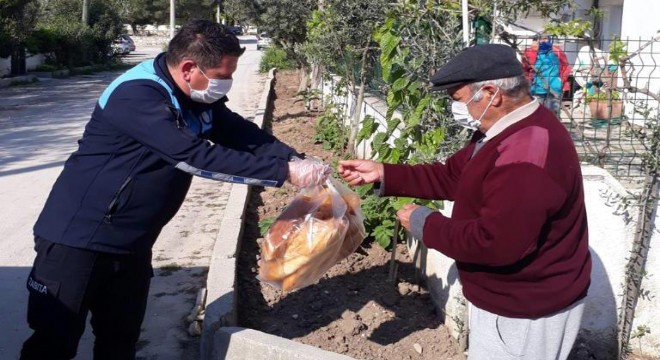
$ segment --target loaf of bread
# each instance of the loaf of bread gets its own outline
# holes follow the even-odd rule
[[[298,195],[271,226],[264,241],[260,244],[261,258],[258,263],[259,269],[259,279],[285,291],[289,291],[313,284],[332,266],[355,251],[364,239],[365,234],[359,196],[342,185],[333,181],[333,186],[316,188]]]

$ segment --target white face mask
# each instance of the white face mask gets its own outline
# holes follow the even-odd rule
[[[474,98],[483,88],[480,88],[470,99],[467,103],[457,101],[453,101],[451,110],[455,120],[458,124],[468,129],[473,130],[477,130],[481,125],[481,121],[486,112],[489,108],[494,100],[494,96],[499,92],[499,87],[493,96],[485,109],[479,118],[480,119],[474,119],[469,113],[467,105],[472,102]]]
[[[190,95],[192,100],[198,102],[210,104],[215,102],[224,97],[228,93],[231,88],[234,79],[209,79],[201,69],[198,70],[206,77],[208,81],[208,85],[206,89],[202,90],[197,90],[192,88],[189,82],[188,83],[190,90]]]

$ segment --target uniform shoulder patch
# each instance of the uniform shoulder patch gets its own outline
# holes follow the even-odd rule
[[[499,153],[499,157],[496,161],[495,166],[502,166],[517,163],[529,163],[537,166],[541,168],[545,167],[548,152],[549,142],[549,135],[547,129],[537,126],[531,126],[520,130],[506,138],[498,145],[497,149]]]

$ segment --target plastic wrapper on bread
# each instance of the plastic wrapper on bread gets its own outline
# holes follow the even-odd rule
[[[357,249],[365,237],[364,218],[360,208],[360,199],[358,195],[334,179],[330,179],[322,186],[314,186],[303,189],[278,217],[269,229],[264,240],[260,243],[261,257],[259,261],[259,279],[285,291],[292,291],[315,283],[335,264],[345,258]]]

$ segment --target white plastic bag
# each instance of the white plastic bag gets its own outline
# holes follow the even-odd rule
[[[259,279],[285,291],[290,291],[313,284],[335,264],[354,252],[364,239],[365,234],[359,196],[344,185],[333,179],[329,179],[323,186],[315,186],[303,189],[279,216],[269,229],[264,241],[260,244],[261,256],[259,263]]]

